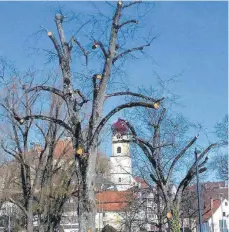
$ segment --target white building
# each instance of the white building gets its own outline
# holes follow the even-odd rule
[[[214,232],[228,232],[229,230],[229,201],[226,199],[211,199],[210,204],[207,206],[203,215],[203,219],[206,224],[207,222],[208,228],[209,226],[209,231]]]
[[[129,133],[129,129],[124,120],[118,119],[118,121],[112,125],[112,154],[110,158],[110,180],[114,185],[116,190],[111,191],[109,190],[99,192],[96,196],[97,204],[96,227],[98,231],[108,224],[120,231],[127,231],[126,224],[131,225],[131,231],[135,232],[140,231],[140,228],[150,231],[155,230],[148,222],[156,220],[155,216],[154,196],[143,179],[138,177],[133,177],[132,168],[131,151],[130,153],[131,136]]]
[[[111,179],[110,179],[116,186],[118,191],[121,191],[126,190],[134,186],[136,182],[132,176],[132,164],[130,150],[130,137],[128,128],[126,124],[120,119],[118,119],[118,120],[112,127],[112,155],[110,158],[110,163],[111,169],[110,173]]]

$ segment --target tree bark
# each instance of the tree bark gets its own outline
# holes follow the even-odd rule
[[[175,207],[173,207],[172,212],[172,218],[170,222],[170,231],[173,232],[180,232],[180,225],[179,210]]]
[[[90,151],[89,150],[90,158],[88,161],[87,166],[81,167],[81,179],[82,181],[80,186],[79,184],[79,193],[78,208],[80,227],[79,231],[82,232],[94,232],[95,230],[95,223],[96,207],[95,190],[94,192],[95,184],[95,166],[96,160],[97,148],[94,144]]]
[[[33,200],[31,197],[28,201],[28,207],[27,222],[27,232],[33,232]]]

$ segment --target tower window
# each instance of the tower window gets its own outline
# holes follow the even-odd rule
[[[121,153],[121,147],[117,147],[117,153]]]
[[[121,182],[121,178],[119,178],[119,182]]]

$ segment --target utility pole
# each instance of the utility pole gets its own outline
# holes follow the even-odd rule
[[[202,229],[202,215],[201,204],[200,193],[199,178],[198,160],[198,153],[199,153],[196,147],[195,149],[195,153],[194,151],[195,155],[196,167],[196,171],[197,187],[198,202],[198,206],[199,222],[199,232],[200,232],[204,231]]]

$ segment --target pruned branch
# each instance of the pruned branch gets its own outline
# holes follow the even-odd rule
[[[156,172],[158,178],[161,182],[165,183],[165,179],[162,171],[155,158],[154,157],[154,153],[157,148],[153,147],[150,143],[141,138],[137,137],[137,136],[136,132],[134,128],[128,121],[121,119],[128,127],[129,128],[131,132],[133,137],[132,140],[135,143],[140,147],[150,162],[154,168]]]
[[[33,119],[38,119],[51,122],[55,123],[63,127],[72,133],[72,131],[71,127],[67,126],[69,125],[67,124],[63,121],[59,119],[53,118],[48,116],[40,115],[29,115],[24,117],[18,118],[14,118],[21,124],[23,124],[25,121]]]
[[[197,160],[197,162],[203,158],[211,149],[217,146],[217,143],[212,143],[214,144],[210,144],[203,152],[202,151]]]
[[[154,40],[156,38],[154,37],[151,41],[151,42],[148,43],[144,45],[137,47],[128,49],[125,51],[117,55],[113,60],[113,64],[119,59],[130,53],[134,52],[135,51],[141,51],[146,47],[150,46],[152,41]]]
[[[36,86],[34,87],[33,87],[29,89],[26,90],[27,93],[34,91],[36,92],[41,91],[41,90],[50,92],[59,96],[65,100],[64,95],[62,91],[57,89],[53,87],[47,86]]]
[[[57,29],[61,43],[62,47],[64,51],[65,57],[67,58],[69,54],[69,47],[67,42],[66,41],[64,32],[62,24],[64,17],[62,14],[56,14],[55,19],[56,24],[57,28]]]
[[[206,157],[203,162],[198,165],[198,168],[202,168],[207,162],[208,161],[208,157]]]
[[[103,127],[110,118],[116,113],[122,110],[123,109],[135,107],[143,107],[155,109],[159,109],[156,107],[155,106],[155,102],[150,103],[146,102],[142,102],[138,101],[136,102],[132,102],[123,104],[118,106],[111,111],[101,120],[94,133],[93,138],[91,142],[93,141],[94,137],[96,137],[100,132]]]
[[[159,99],[155,99],[144,95],[142,94],[132,92],[128,91],[122,91],[124,92],[119,92],[107,94],[106,97],[107,98],[113,97],[116,96],[125,96],[129,95],[134,97],[138,97],[143,99],[155,102],[159,101],[160,102],[164,100],[164,98]]]
[[[107,58],[107,54],[108,55],[106,50],[102,42],[100,41],[95,41],[94,43],[98,45],[102,51],[103,54],[105,58]]]
[[[63,57],[63,53],[61,47],[55,37],[52,32],[48,31],[48,35],[54,46],[57,52],[59,59],[60,62]]]
[[[195,176],[196,175],[196,171],[195,171],[197,163],[199,163],[199,162],[211,149],[217,145],[215,142],[214,144],[210,144],[198,157],[196,161],[194,163],[190,168],[186,175],[180,183],[177,189],[177,193],[176,194],[175,199],[176,201],[180,197],[183,192],[185,188]],[[198,168],[203,166],[207,161],[208,159],[206,158],[199,166],[198,164]],[[206,170],[206,168],[204,167],[199,169],[199,172],[202,172]]]
[[[167,179],[168,180],[170,179],[172,172],[174,168],[174,167],[180,158],[182,158],[182,157],[190,147],[194,144],[198,137],[199,136],[195,136],[181,151],[181,152],[176,155],[169,169]]]

